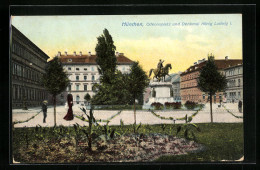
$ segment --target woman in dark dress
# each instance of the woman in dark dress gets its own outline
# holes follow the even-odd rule
[[[73,112],[72,108],[73,104],[73,96],[70,94],[67,95],[67,100],[68,106],[69,108],[67,113],[65,117],[63,118],[66,120],[73,120],[74,116],[73,117]]]

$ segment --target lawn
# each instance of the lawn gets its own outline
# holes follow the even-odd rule
[[[48,162],[53,163],[88,162],[85,160],[95,161],[95,153],[91,151],[91,153],[86,150],[87,147],[86,136],[83,132],[85,127],[79,127],[83,130],[77,130],[73,127],[58,127],[54,128],[50,127],[46,128],[38,127],[32,128],[15,128],[13,131],[13,155],[16,161],[27,163],[46,163]],[[205,146],[206,149],[197,153],[189,153],[185,155],[180,155],[162,156],[155,160],[157,162],[185,162],[208,161],[235,160],[240,159],[243,155],[243,123],[205,123],[203,124],[197,124],[201,131],[194,131],[196,138],[196,142]],[[173,137],[184,138],[183,127],[176,137],[178,125],[169,124],[165,125],[161,125],[145,125],[137,126],[136,133],[140,136],[143,134],[149,136],[156,134]],[[120,135],[124,136],[133,134],[133,125],[125,125],[121,126],[109,126],[110,134],[114,129],[117,139],[123,138]],[[103,160],[108,162],[113,159],[105,159],[107,155],[102,153],[102,150],[97,149],[98,153],[98,162],[102,156]],[[100,128],[95,130],[95,134],[104,134],[104,129]],[[97,142],[93,141],[93,148],[97,148]],[[125,145],[124,140],[122,140],[122,146]],[[106,145],[110,145],[109,141]],[[111,154],[114,150],[110,150]],[[105,146],[104,145],[99,147],[101,148]]]

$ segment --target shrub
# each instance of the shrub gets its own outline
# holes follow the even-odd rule
[[[171,108],[176,109],[180,109],[181,107],[181,102],[165,102],[165,104],[164,104],[167,109]]]
[[[185,106],[186,108],[190,110],[194,109],[197,105],[198,104],[192,101],[186,101]]]
[[[158,102],[155,102],[150,105],[155,108],[157,110],[163,109],[163,104],[162,104]]]

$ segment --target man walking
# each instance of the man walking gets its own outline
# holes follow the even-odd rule
[[[46,123],[47,111],[47,103],[48,103],[45,99],[42,104],[43,118],[43,123]]]

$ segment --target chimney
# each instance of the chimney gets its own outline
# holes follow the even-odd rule
[[[82,56],[82,52],[80,50],[80,56]]]
[[[119,52],[116,52],[116,56],[120,55],[119,54]]]
[[[59,50],[57,56],[60,57],[61,56],[61,52]]]
[[[90,52],[89,50],[88,55],[91,56],[91,51]]]
[[[76,51],[74,51],[74,56],[76,56]]]
[[[65,51],[65,56],[67,56],[67,51]]]
[[[228,60],[228,56],[225,56],[225,60]]]

